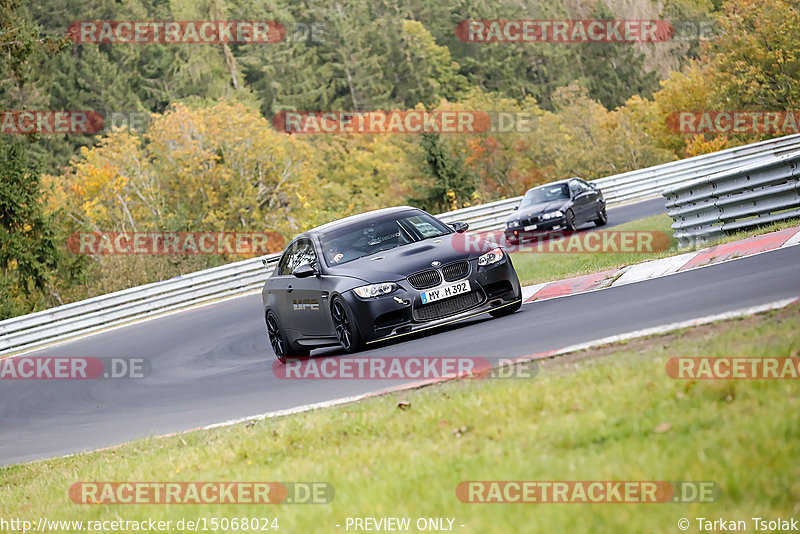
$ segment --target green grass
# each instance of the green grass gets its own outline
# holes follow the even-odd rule
[[[672,237],[674,231],[670,227],[673,221],[668,215],[662,214],[632,221],[607,229],[611,231],[662,231],[670,237],[670,244],[667,250],[649,253],[578,253],[544,252],[517,252],[511,254],[512,261],[523,286],[543,282],[557,280],[614,269],[647,261],[681,254],[720,244],[797,226],[798,220],[775,223],[759,228],[728,235],[723,238],[700,245],[678,248],[677,240]]]
[[[672,356],[796,356],[800,347],[800,305],[775,312],[621,344],[545,362],[537,378],[524,380],[464,380],[376,398],[345,406],[208,431],[140,441],[114,449],[0,469],[0,517],[67,519],[170,519],[206,517],[278,517],[282,532],[343,532],[346,517],[454,517],[457,533],[548,532],[589,533],[597,532],[676,533],[679,518],[691,518],[690,532],[697,532],[695,517],[735,519],[793,517],[800,515],[800,381],[676,381],[665,376],[665,361]],[[327,481],[336,488],[332,504],[252,506],[74,505],[66,491],[75,481]],[[686,480],[718,482],[721,492],[717,502],[709,504],[463,504],[456,499],[455,487],[462,480]],[[400,400],[411,405],[398,410]]]

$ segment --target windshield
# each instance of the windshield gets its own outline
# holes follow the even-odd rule
[[[402,214],[396,214],[360,221],[344,227],[331,230],[321,235],[320,240],[327,264],[331,266],[340,265],[362,257],[433,237],[437,237],[452,232],[450,228],[431,216],[421,211],[410,211]]]
[[[569,187],[565,182],[563,184],[549,185],[542,186],[532,189],[526,193],[521,202],[521,207],[524,207],[536,204],[548,202],[561,199],[570,199]]]

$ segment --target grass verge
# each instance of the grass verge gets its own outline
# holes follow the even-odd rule
[[[345,406],[213,430],[139,441],[113,449],[0,469],[0,518],[84,520],[277,517],[282,532],[345,532],[346,517],[428,517],[453,517],[456,532],[678,532],[678,520],[685,517],[691,520],[690,532],[698,532],[696,517],[746,521],[752,530],[752,517],[797,517],[800,512],[800,467],[797,450],[800,439],[800,382],[794,380],[680,381],[666,377],[665,361],[672,356],[798,356],[800,307],[795,305],[773,312],[619,344],[545,361],[535,379],[464,380],[376,398]],[[327,481],[337,489],[333,503],[326,505],[219,506],[201,505],[77,505],[68,500],[68,487],[78,481]],[[664,480],[715,481],[721,492],[715,504],[463,504],[456,499],[455,487],[462,480]]]

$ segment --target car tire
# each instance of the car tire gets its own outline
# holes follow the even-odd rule
[[[565,219],[566,229],[571,232],[575,232],[577,229],[577,223],[575,215],[572,209],[567,209],[565,213]]]
[[[597,210],[598,218],[593,221],[597,227],[604,226],[608,221],[608,219],[606,207],[604,205]]]
[[[357,352],[362,346],[363,342],[352,314],[344,299],[339,296],[335,296],[331,303],[331,314],[334,324],[335,331],[341,345],[345,352],[350,353]]]
[[[285,364],[288,360],[299,358],[308,357],[311,352],[307,349],[294,349],[290,344],[288,340],[277,316],[274,312],[268,311],[266,317],[267,331],[272,349],[278,361]]]
[[[515,303],[494,311],[490,311],[489,313],[492,317],[497,318],[507,316],[512,314],[520,309],[522,305],[522,299],[521,299]]]

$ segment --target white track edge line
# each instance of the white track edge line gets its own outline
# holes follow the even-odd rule
[[[800,297],[792,297],[765,304],[748,307],[680,322],[634,331],[628,333],[608,337],[551,351],[544,351],[532,356],[524,356],[514,359],[514,363],[524,363],[537,360],[548,359],[617,342],[659,334],[683,328],[707,324],[718,321],[752,315],[782,308],[796,302],[800,302]],[[281,410],[263,413],[225,421],[204,426],[161,435],[152,436],[140,439],[161,439],[195,432],[228,427],[247,422],[258,421],[353,403],[370,398],[415,389],[442,382],[442,379],[432,379],[428,382],[416,382],[352,396]],[[53,457],[34,460],[8,465],[23,465],[51,459],[63,459],[106,450],[114,449],[131,442],[124,443]]]
[[[659,334],[690,327],[703,325],[715,322],[753,315],[782,308],[800,300],[800,295],[764,304],[757,305],[683,321],[642,329],[569,346],[553,351],[544,351],[538,354],[547,353],[547,357],[535,356],[531,358],[526,356],[514,359],[514,363],[521,363],[563,355],[623,341]],[[326,408],[359,401],[369,397],[383,395],[387,393],[381,390],[288,409],[254,415],[205,426],[198,429],[188,430],[181,433],[225,427],[245,422],[258,421],[310,411],[320,408]],[[406,387],[402,385],[392,388],[391,392],[403,391],[420,388],[420,382],[414,382]],[[440,382],[437,378],[432,384]]]
[[[704,268],[711,267],[738,260],[745,259],[768,253],[775,252],[785,248],[800,245],[800,242],[788,243],[788,241],[781,246],[771,249],[761,251],[746,255],[729,258],[719,262],[700,265],[684,270],[678,270],[673,272],[665,273],[659,276],[651,278],[623,284],[619,286],[611,285],[605,287],[595,288],[574,293],[563,295],[555,296],[522,303],[525,304],[531,304],[561,298],[573,296],[579,294],[589,293],[606,290],[619,287],[630,286],[640,283],[675,275],[685,273]],[[625,266],[616,271],[614,276],[618,275],[620,271],[629,266]],[[560,282],[558,281],[553,281],[549,283]],[[800,234],[799,230],[795,236]]]

